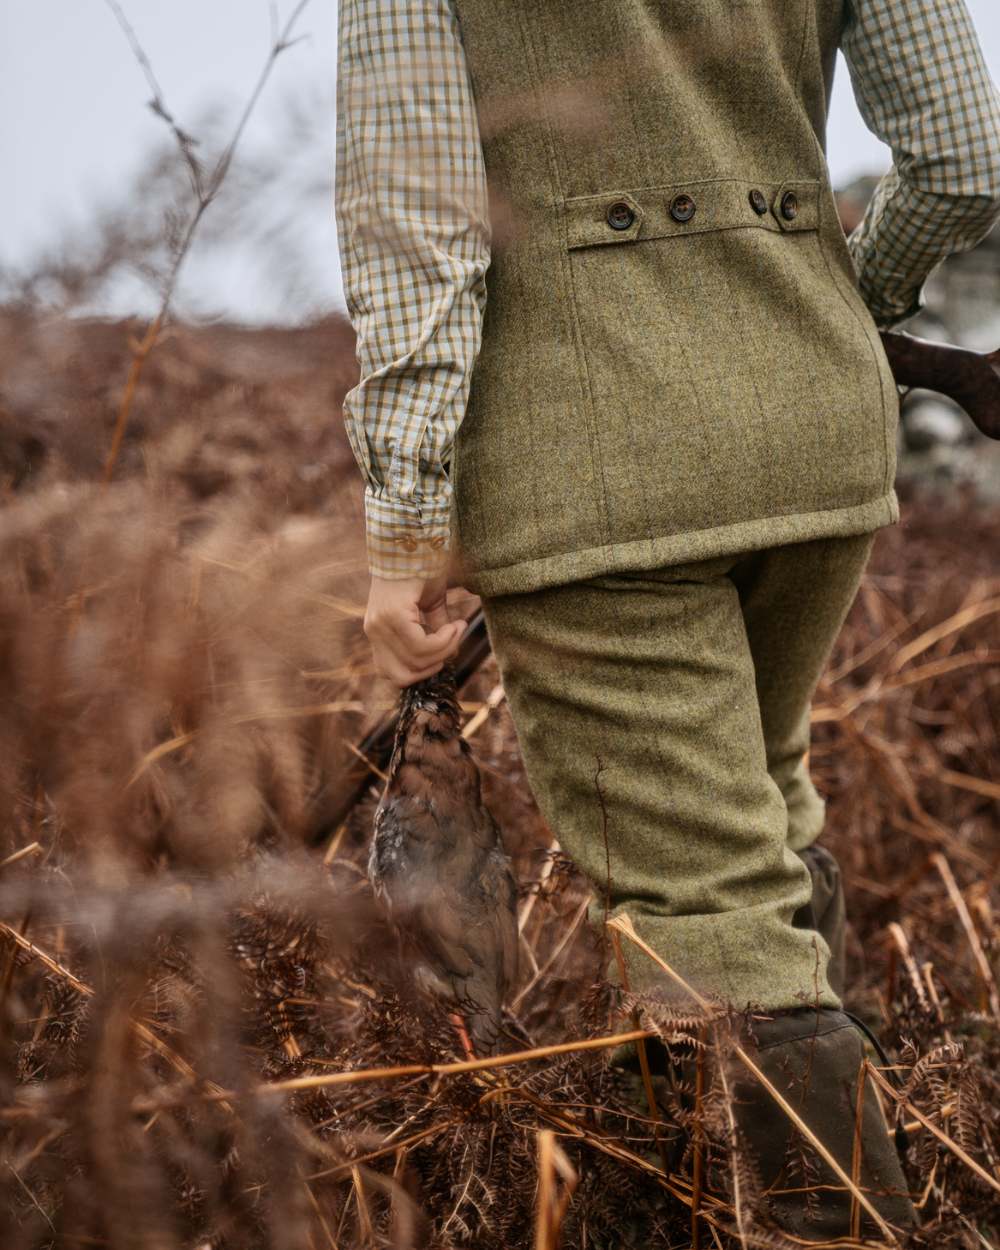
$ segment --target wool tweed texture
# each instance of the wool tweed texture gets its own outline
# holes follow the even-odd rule
[[[873,534],[810,541],[653,569],[603,574],[574,583],[484,599],[484,611],[531,787],[547,822],[565,850],[594,883],[593,922],[627,911],[641,937],[698,990],[733,1004],[775,1010],[840,1002],[826,975],[831,952],[820,932],[801,925],[801,910],[812,900],[825,915],[832,890],[821,887],[814,899],[811,873],[802,856],[822,830],[825,807],[806,770],[812,695],[869,557]],[[624,942],[632,986],[677,999],[677,990],[645,955]]]
[[[474,92],[496,225],[481,346],[451,461],[452,515],[464,585],[485,596],[521,592],[607,573],[648,568],[814,538],[860,534],[899,519],[893,484],[899,397],[872,315],[863,301],[834,200],[824,154],[827,102],[846,8],[842,0],[626,0],[580,4],[577,0],[455,0]]]

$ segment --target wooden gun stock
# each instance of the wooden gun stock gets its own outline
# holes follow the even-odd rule
[[[947,396],[962,407],[979,430],[991,439],[1000,439],[1000,349],[990,353],[982,353],[924,339],[902,332],[883,331],[880,336],[898,385],[928,389]]]

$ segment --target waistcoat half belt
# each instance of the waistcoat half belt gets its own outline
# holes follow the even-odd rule
[[[843,13],[841,0],[453,0],[467,53],[492,194],[494,236],[481,349],[452,458],[454,520],[468,588],[487,594],[521,591],[615,570],[636,569],[822,536],[863,532],[898,519],[894,480],[898,393],[872,317],[860,296],[824,160],[826,116]]]

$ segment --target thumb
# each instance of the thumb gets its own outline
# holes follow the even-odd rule
[[[442,643],[446,642],[449,630],[451,634],[449,642],[450,648],[455,648],[465,631],[467,623],[462,617],[452,621],[448,609],[444,604],[433,608],[425,614],[425,623],[429,633],[439,635]]]
[[[425,626],[429,632],[434,633],[451,622],[451,618],[446,604],[442,601],[424,611]]]
[[[447,639],[451,649],[456,648],[466,628],[466,621],[460,618],[451,622],[445,614],[436,620],[428,618],[428,626],[432,632],[439,634],[443,644]],[[449,631],[451,636],[448,641]]]

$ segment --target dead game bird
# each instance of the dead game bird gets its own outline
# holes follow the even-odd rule
[[[449,663],[438,673],[403,690],[386,786],[375,815],[368,867],[370,881],[399,935],[404,958],[412,960],[414,982],[421,993],[449,1007],[465,1053],[492,1054],[497,1046],[503,1001],[516,976],[518,942],[515,886],[496,823],[482,801],[480,775],[462,732],[453,664]]]

